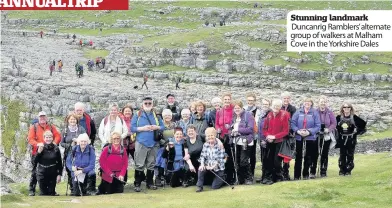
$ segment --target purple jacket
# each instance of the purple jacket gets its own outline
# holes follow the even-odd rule
[[[330,132],[334,131],[336,128],[337,122],[333,112],[328,108],[327,107],[324,111],[320,111],[320,108],[318,108],[317,111],[318,112],[320,116],[320,120],[321,124],[325,124],[325,127],[329,129]]]
[[[314,108],[310,108],[310,109],[307,115],[306,116],[305,114],[304,108],[303,107],[296,111],[296,112],[293,116],[291,122],[291,128],[296,134],[296,140],[301,141],[301,136],[295,132],[299,130],[304,128],[304,118],[306,117],[306,128],[310,133],[311,134],[304,139],[309,140],[316,140],[316,136],[318,132],[319,133],[321,126],[319,113]]]
[[[238,127],[238,133],[242,135],[247,137],[248,143],[250,143],[253,141],[254,137],[254,132],[255,120],[251,112],[243,111],[240,116],[241,120]],[[234,112],[232,122],[232,126],[233,126],[236,120],[237,116]]]

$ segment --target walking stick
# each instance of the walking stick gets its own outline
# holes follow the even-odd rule
[[[235,184],[238,184],[238,179],[237,166],[236,155],[237,151],[236,144],[237,144],[237,140],[234,136],[234,153],[236,154],[233,154],[233,149],[231,146],[231,150],[234,164],[234,168],[235,172],[236,180]]]
[[[230,185],[227,181],[224,180],[212,170],[208,170],[211,172],[217,177],[225,183],[230,187],[232,188],[230,189],[234,189],[234,186]]]
[[[320,178],[321,166],[321,161],[323,150],[324,145],[325,141],[325,136],[323,133],[322,135],[320,134],[319,138],[319,142],[318,146],[319,144],[318,148],[320,148],[320,141],[322,137],[323,140],[321,145],[321,149],[318,149],[322,151],[319,151],[319,156],[318,163],[319,161],[318,170],[318,175]]]

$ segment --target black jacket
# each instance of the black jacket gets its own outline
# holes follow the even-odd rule
[[[44,147],[43,151],[41,153],[37,153],[35,160],[37,164],[37,177],[49,174],[54,175],[54,174],[58,175],[62,175],[62,163],[61,154],[59,149],[57,145],[53,144],[45,144]]]

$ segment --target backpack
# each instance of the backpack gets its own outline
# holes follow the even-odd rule
[[[107,155],[108,157],[111,153],[112,155],[112,145],[110,144],[108,146],[108,150]],[[124,150],[124,146],[122,145],[120,145],[120,154],[122,158],[123,156]]]
[[[136,113],[137,117],[137,120],[136,127],[138,127],[140,116],[141,118],[142,110],[140,110]],[[153,114],[156,124],[157,125],[159,126],[159,121],[157,116],[154,110],[153,112],[152,110]],[[136,139],[136,133],[134,133],[133,135],[134,136],[132,137]]]
[[[73,149],[72,147],[72,154],[71,152],[72,158],[72,160],[74,160],[76,152],[76,150],[77,146],[76,145]],[[89,158],[91,155],[91,148],[93,148],[89,145],[86,146],[89,148]]]

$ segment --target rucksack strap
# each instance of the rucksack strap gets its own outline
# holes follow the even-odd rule
[[[110,156],[108,155],[112,154],[112,144],[109,144],[108,147],[108,152],[107,156]],[[120,144],[120,153],[121,157],[123,157],[124,149],[123,145]]]

